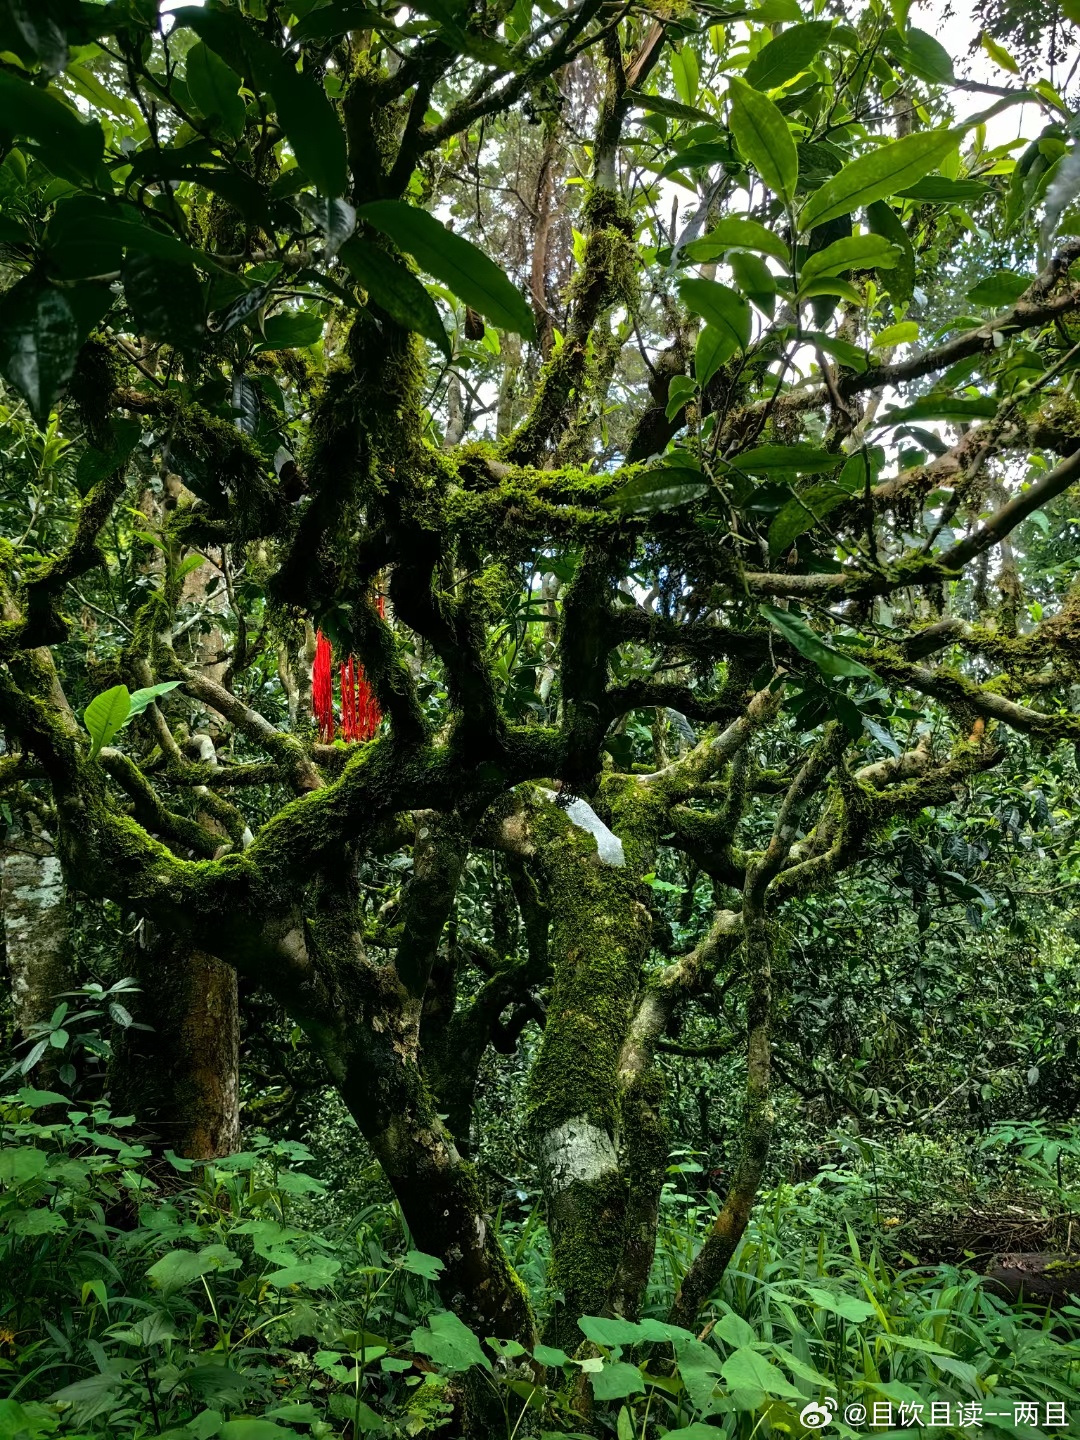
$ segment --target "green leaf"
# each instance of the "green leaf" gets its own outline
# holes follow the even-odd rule
[[[17,1188],[41,1176],[46,1169],[47,1159],[45,1152],[28,1145],[6,1149],[0,1151],[0,1185]]]
[[[671,119],[686,119],[701,123],[715,123],[715,117],[706,111],[663,96],[645,94],[634,90],[626,90],[624,98],[627,102],[650,113],[657,113]]]
[[[400,248],[412,254],[422,268],[445,284],[453,293],[495,325],[533,339],[535,332],[532,311],[525,297],[510,281],[503,271],[472,243],[455,234],[428,212],[398,199],[371,202],[358,210],[359,217],[390,237]]]
[[[876,234],[863,234],[842,238],[810,255],[801,267],[800,282],[807,283],[818,277],[855,269],[892,268],[899,258],[899,252],[890,241]]]
[[[786,472],[815,473],[836,469],[843,463],[845,456],[806,444],[786,445],[769,444],[752,448],[731,458],[729,463],[734,467],[748,472],[769,474]]]
[[[966,421],[995,416],[999,403],[990,396],[962,397],[931,394],[920,398],[908,406],[887,411],[876,422],[877,426],[886,426],[914,421],[937,420],[953,420]]]
[[[823,674],[840,677],[876,678],[870,670],[848,655],[826,644],[799,615],[762,602],[759,606],[759,612],[783,637],[795,650],[816,665]]]
[[[332,1285],[341,1265],[339,1261],[327,1256],[319,1256],[312,1260],[289,1265],[269,1274],[265,1278],[266,1283],[278,1289],[282,1289],[295,1285],[314,1290],[325,1289]]]
[[[895,192],[898,197],[928,203],[968,203],[982,198],[990,192],[991,186],[976,180],[954,180],[938,175],[928,175],[923,179]]]
[[[790,205],[798,179],[798,156],[794,140],[784,115],[766,95],[737,79],[733,79],[728,87],[731,100],[730,123],[732,132],[741,152],[754,167],[766,185]],[[779,241],[784,253],[776,257],[786,261],[786,247]],[[766,46],[763,55],[778,44],[778,40]]]
[[[147,1276],[166,1296],[186,1287],[201,1277],[217,1269],[232,1270],[238,1268],[241,1262],[238,1257],[225,1246],[218,1244],[211,1244],[197,1252],[182,1250],[169,1251],[147,1270]]]
[[[722,1363],[721,1372],[724,1378],[733,1389],[762,1391],[766,1394],[802,1398],[802,1394],[779,1369],[758,1352],[744,1345],[736,1350]]]
[[[26,401],[36,423],[42,427],[74,370],[80,341],[79,327],[67,296],[58,288],[30,274],[17,283],[0,300],[0,373]]]
[[[800,230],[806,231],[898,192],[913,184],[934,169],[957,144],[957,137],[950,131],[930,131],[913,134],[887,144],[851,162],[824,183],[805,203],[799,217]]]
[[[740,292],[745,295],[770,319],[774,316],[777,288],[776,279],[763,260],[756,253],[738,252],[731,256],[729,262],[733,278]]]
[[[638,475],[604,500],[603,505],[622,514],[651,514],[674,508],[700,498],[713,487],[705,475],[688,467],[661,466]]]
[[[879,200],[866,207],[867,221],[872,232],[886,239],[895,247],[896,253],[892,268],[893,273],[885,278],[888,290],[894,300],[904,304],[910,301],[913,295],[916,275],[916,261],[913,247],[904,225],[892,207],[883,200]]]
[[[910,344],[917,340],[919,333],[918,323],[914,321],[902,321],[886,327],[874,336],[872,342],[871,349],[882,349],[905,344]]]
[[[211,121],[216,120],[227,135],[236,141],[244,134],[246,107],[239,93],[241,77],[202,41],[198,41],[188,52],[186,68],[186,82],[189,93],[202,116]]]
[[[126,685],[121,684],[99,694],[89,703],[84,712],[83,721],[92,741],[90,758],[94,758],[126,722],[129,716],[131,697]]]
[[[682,254],[696,263],[710,262],[731,251],[750,251],[771,255],[786,266],[790,267],[790,253],[782,238],[774,231],[756,221],[737,217],[728,217],[722,219],[703,236],[683,247]]]
[[[290,311],[276,315],[265,321],[263,328],[264,341],[258,348],[262,350],[274,350],[294,348],[307,348],[318,343],[322,336],[323,322],[320,316],[308,311]]]
[[[490,1371],[492,1367],[475,1334],[452,1312],[439,1312],[428,1317],[428,1328],[418,1327],[412,1331],[413,1348],[420,1353],[428,1355],[436,1364],[453,1373],[462,1373],[476,1364]]]
[[[274,99],[278,119],[296,157],[297,163],[325,196],[342,196],[348,188],[347,152],[345,136],[332,105],[322,87],[306,72],[302,73],[236,11],[218,11],[189,6],[173,12],[173,25],[191,27],[232,69],[252,80],[257,90],[268,90]]]
[[[84,180],[94,180],[100,176],[104,151],[104,134],[97,120],[85,122],[53,92],[16,78],[10,71],[0,71],[0,131],[12,136],[28,138],[40,147],[41,157],[48,168],[58,174],[72,174]]]
[[[966,292],[966,299],[972,303],[997,309],[1011,306],[1032,283],[1031,278],[1020,275],[1008,269],[999,269],[985,276]]]
[[[736,1347],[750,1346],[756,1342],[757,1337],[750,1325],[741,1317],[733,1313],[728,1313],[721,1317],[715,1325],[713,1334],[729,1345]]]
[[[407,269],[377,246],[358,237],[353,237],[341,249],[340,256],[355,278],[374,301],[402,327],[432,340],[449,361],[453,352],[434,301],[424,285]]]
[[[783,32],[764,46],[745,69],[745,82],[757,91],[764,91],[776,88],[808,67],[826,43],[833,28],[832,21],[816,20],[796,25]]]
[[[816,1288],[809,1288],[808,1294],[813,1303],[819,1308],[828,1310],[848,1320],[858,1323],[872,1319],[876,1313],[874,1306],[864,1300]]]
[[[415,1250],[410,1250],[402,1257],[400,1264],[402,1269],[428,1280],[436,1281],[445,1267],[444,1262],[437,1257]]]
[[[749,341],[751,330],[751,311],[745,299],[727,286],[712,280],[689,277],[680,280],[678,286],[681,299],[688,308],[730,339],[734,349],[744,350]]]
[[[707,325],[702,328],[696,343],[695,358],[695,377],[699,388],[703,389],[726,361],[734,353],[737,346],[730,332],[721,330],[711,325]]]
[[[644,1393],[645,1387],[642,1376],[638,1368],[624,1361],[606,1362],[600,1370],[589,1372],[588,1377],[596,1401],[606,1401],[625,1398],[633,1394]]]
[[[152,339],[166,342],[187,353],[195,353],[200,349],[206,334],[202,285],[191,264],[180,265],[133,248],[126,255],[122,270],[125,297],[139,331]]]
[[[785,553],[799,536],[812,529],[834,509],[851,498],[850,492],[839,482],[827,482],[811,486],[786,502],[771,522],[768,533],[769,553],[774,556]]]
[[[540,1344],[533,1349],[533,1357],[543,1366],[556,1368],[569,1364],[569,1356],[561,1349]]]
[[[895,27],[886,31],[882,41],[883,46],[903,70],[908,71],[931,84],[940,85],[953,85],[956,81],[952,61],[948,52],[935,37],[920,29],[911,26],[903,35]]]
[[[177,681],[168,681],[140,689],[130,695],[128,715],[127,720],[143,713],[150,704],[159,697],[176,689],[181,682]],[[202,563],[202,556],[192,557],[197,563]]]
[[[635,1344],[644,1338],[640,1324],[617,1317],[583,1316],[578,1319],[578,1326],[587,1339],[595,1343],[606,1347]]]
[[[271,1420],[263,1418],[242,1418],[225,1422],[217,1431],[218,1440],[279,1440],[283,1436],[295,1436],[296,1432]]]
[[[1020,68],[1011,54],[992,37],[985,29],[980,36],[980,44],[990,58],[1002,69],[1010,73],[1017,75],[1021,74]]]

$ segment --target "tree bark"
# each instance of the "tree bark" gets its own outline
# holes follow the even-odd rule
[[[146,946],[134,967],[142,989],[132,1005],[137,1020],[150,1030],[128,1029],[117,1038],[110,1078],[114,1106],[123,1111],[131,1111],[153,1131],[161,1145],[188,1159],[208,1160],[237,1151],[240,1144],[239,1091],[239,1022],[236,970],[210,955],[163,935]]]
[[[6,961],[10,979],[14,1022],[25,1038],[33,1024],[48,1020],[57,1005],[57,995],[72,988],[70,912],[61,868],[49,834],[41,828],[28,826],[9,840],[3,854],[0,888]]]

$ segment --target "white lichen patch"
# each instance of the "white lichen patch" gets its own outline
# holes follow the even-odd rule
[[[547,1132],[540,1141],[540,1159],[551,1193],[559,1193],[576,1181],[592,1183],[618,1169],[618,1159],[616,1147],[610,1134],[583,1117],[575,1117]]]

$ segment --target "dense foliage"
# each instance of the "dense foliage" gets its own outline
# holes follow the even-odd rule
[[[158,1434],[252,1440],[283,1433],[741,1435],[813,1428],[815,1403],[860,1406],[955,1405],[939,1429],[1029,1434],[1064,1435],[1080,1383],[1074,1308],[1017,1316],[969,1270],[1001,1250],[1073,1251],[1077,1177],[1077,756],[1079,743],[1080,149],[1074,99],[1075,1],[1052,7],[1051,33],[989,4],[979,50],[995,79],[973,79],[908,5],[447,1],[393,8],[351,0],[240,0],[159,11],[156,0],[0,0],[0,714],[11,1045],[0,1154],[1,1360],[13,1378],[0,1436]]]

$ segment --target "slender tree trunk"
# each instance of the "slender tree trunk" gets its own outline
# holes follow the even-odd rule
[[[10,981],[14,1022],[25,1039],[32,1025],[47,1020],[55,1009],[59,993],[72,989],[70,910],[60,865],[49,833],[29,822],[9,840],[3,853],[0,885],[5,953]],[[48,1066],[58,1053],[54,1051],[43,1057],[42,1065]]]

